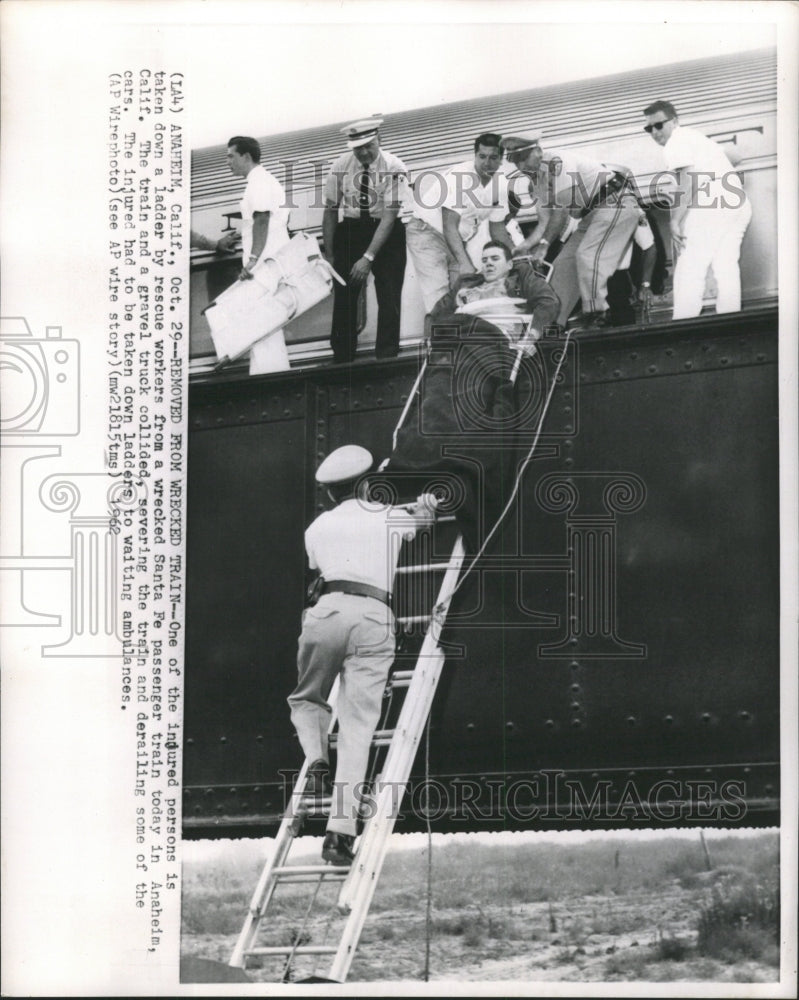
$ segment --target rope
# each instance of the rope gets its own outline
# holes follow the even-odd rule
[[[427,856],[427,892],[425,930],[425,952],[424,981],[429,982],[430,964],[430,954],[432,919],[432,830],[430,817],[429,800],[430,746],[430,714],[428,714],[425,736],[425,804],[428,849]]]

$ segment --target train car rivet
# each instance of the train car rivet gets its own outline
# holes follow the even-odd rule
[[[553,719],[549,718],[547,719],[546,719],[544,724],[548,728],[554,728],[555,723]]]
[[[572,727],[577,728],[581,727],[581,720],[578,718],[573,718],[571,722]]]
[[[635,725],[637,720],[636,720],[635,716],[629,715],[626,720],[628,724],[628,725],[633,726]]]
[[[225,736],[221,736],[219,741],[221,742],[219,743],[226,743],[227,741],[227,737]]]
[[[613,372],[614,377],[619,377],[621,376],[621,372],[619,369],[615,369]]]
[[[668,724],[673,724],[674,722],[674,718],[672,715],[668,714],[664,717],[664,721]]]

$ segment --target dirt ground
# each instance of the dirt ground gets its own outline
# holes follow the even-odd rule
[[[431,922],[429,975],[430,981],[485,982],[671,982],[766,983],[778,980],[777,966],[760,961],[722,961],[697,955],[695,917],[706,887],[683,888],[677,879],[669,886],[620,894],[588,894],[557,902],[525,902],[452,907],[434,906]],[[425,899],[420,899],[405,906],[369,915],[348,982],[423,981],[426,944]],[[237,935],[184,934],[183,953],[228,962]],[[251,980],[258,982],[280,981],[283,960],[261,960],[265,966],[246,970]],[[336,941],[334,919],[323,913],[307,928],[314,941]],[[325,976],[329,959],[298,960],[291,977],[298,979],[311,974]]]

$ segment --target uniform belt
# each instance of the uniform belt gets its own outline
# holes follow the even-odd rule
[[[322,594],[334,592],[340,592],[357,596],[370,597],[378,600],[385,604],[390,606],[391,599],[391,595],[387,592],[367,584],[357,582],[341,580],[332,580],[326,582],[322,590]]]
[[[613,171],[611,176],[605,183],[601,185],[597,192],[582,213],[582,217],[584,217],[596,208],[605,204],[608,198],[622,190],[627,179],[625,175],[618,171]]]

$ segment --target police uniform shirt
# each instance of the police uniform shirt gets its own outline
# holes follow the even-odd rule
[[[269,223],[266,244],[260,258],[271,255],[289,240],[287,226],[289,213],[286,204],[284,189],[274,176],[259,164],[251,169],[248,175],[244,195],[240,203],[242,218],[242,257],[246,266],[252,252],[253,240],[254,214],[258,212],[269,212]]]
[[[375,160],[365,168],[351,151],[343,154],[333,163],[324,185],[324,198],[326,203],[332,206],[342,205],[344,218],[360,218],[359,200],[361,180],[364,169],[369,171],[369,215],[375,219],[380,219],[385,209],[393,210],[400,207],[407,179],[407,168],[399,158],[381,148]]]
[[[723,200],[726,207],[737,208],[745,201],[741,179],[720,145],[693,128],[677,126],[663,148],[668,168],[675,171],[689,167],[696,175],[696,207],[708,207],[714,199]]]
[[[546,208],[585,209],[604,183],[608,180],[612,172],[606,165],[589,158],[576,156],[568,150],[545,150],[536,176],[526,179],[530,182],[526,191],[523,181],[515,177],[510,181],[515,198],[528,204],[537,204]]]
[[[353,499],[349,499],[317,517],[305,532],[305,543],[310,567],[319,571],[326,580],[344,580],[367,584],[391,593],[399,551],[403,538],[415,534],[418,526],[416,521],[402,509]]]

